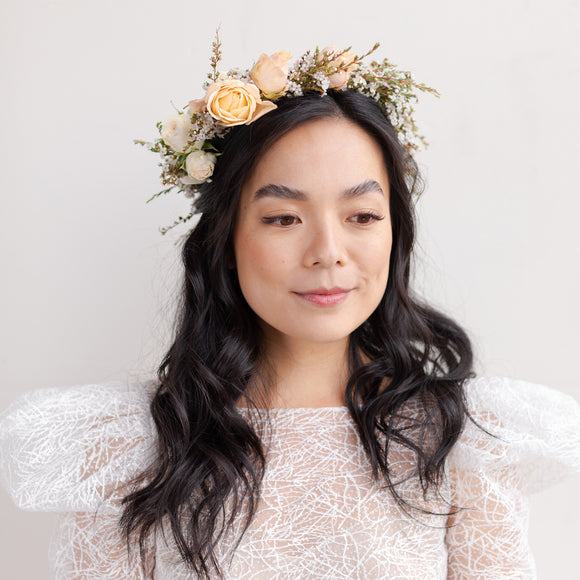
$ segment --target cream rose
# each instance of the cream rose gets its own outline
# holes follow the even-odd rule
[[[181,178],[181,181],[185,184],[190,184],[194,185],[203,183],[209,179],[213,173],[216,160],[216,156],[214,154],[204,151],[199,150],[191,152],[187,157],[185,163],[188,176]]]
[[[189,133],[191,126],[191,121],[188,115],[184,114],[175,114],[167,118],[162,124],[161,136],[163,141],[176,152],[184,152],[188,145]]]
[[[346,65],[346,67],[328,76],[329,84],[329,89],[339,89],[345,86],[351,74],[356,67],[354,63],[356,57],[350,53],[341,51],[335,47],[326,47],[320,52],[323,54],[331,58],[328,64],[333,67],[338,67],[342,65]]]
[[[208,89],[206,95],[207,110],[213,117],[227,126],[233,126],[251,123],[268,112],[276,108],[275,104],[269,101],[261,102],[259,89],[255,85],[235,79],[215,81]]]
[[[269,56],[265,54],[261,54],[257,62],[251,70],[250,75],[251,79],[266,97],[266,98],[271,99],[281,96],[285,93],[287,87],[288,63],[291,57],[290,53],[286,51],[280,51]]]

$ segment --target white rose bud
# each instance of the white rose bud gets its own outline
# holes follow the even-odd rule
[[[189,132],[191,128],[191,121],[188,115],[184,114],[174,114],[167,118],[162,124],[161,136],[164,142],[176,152],[184,152],[187,148],[189,136]]]
[[[213,173],[216,160],[216,156],[213,154],[205,151],[197,150],[189,154],[186,159],[186,168],[188,175],[180,180],[185,184],[197,185],[205,182],[210,178]]]

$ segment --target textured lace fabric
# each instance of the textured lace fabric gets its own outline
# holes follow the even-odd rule
[[[526,495],[561,479],[566,473],[580,469],[580,409],[572,398],[544,387],[510,379],[478,378],[465,385],[470,408],[475,420],[495,438],[468,422],[448,461],[448,476],[440,495],[465,509],[454,516],[407,514],[398,507],[389,492],[374,482],[353,422],[345,407],[309,409],[272,409],[266,471],[258,511],[237,549],[232,549],[237,530],[218,545],[220,562],[226,579],[444,579],[509,579],[534,578],[533,560],[527,542],[528,509]],[[156,433],[148,410],[151,387],[117,383],[35,391],[23,396],[0,416],[0,478],[17,505],[25,509],[63,512],[51,547],[52,577],[59,579],[143,579],[135,560],[130,558],[117,526],[120,512],[119,500],[127,493],[126,483],[150,462]],[[155,578],[177,580],[191,577],[169,540],[157,539]],[[403,449],[393,460],[393,469],[404,475],[411,465]],[[435,512],[448,510],[442,498],[426,498],[424,506]],[[417,484],[411,478],[400,490],[419,503]]]

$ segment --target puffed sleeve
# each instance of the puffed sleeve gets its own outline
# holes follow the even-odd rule
[[[151,451],[153,428],[149,414],[146,390],[143,386],[111,383],[34,391],[22,396],[0,416],[0,478],[16,505],[27,510],[60,511],[87,511],[106,510],[112,507],[118,498],[114,491],[140,472],[146,466]]]
[[[471,415],[480,427],[469,422],[449,457],[448,465],[452,502],[461,508],[450,520],[446,540],[448,551],[448,578],[452,580],[533,579],[536,575],[527,537],[529,514],[528,495],[560,480],[567,475],[580,470],[580,408],[572,397],[542,386],[506,378],[478,378],[466,384],[466,393]]]
[[[120,501],[129,491],[127,484],[148,465],[152,457],[154,442],[154,426],[148,410],[152,385],[128,385],[121,382],[70,387],[62,389],[45,389],[25,394],[0,415],[0,480],[16,504],[23,509],[63,512],[51,545],[52,578],[61,579],[86,578],[128,579],[141,577],[136,567],[129,562],[126,545],[118,527],[121,510]]]

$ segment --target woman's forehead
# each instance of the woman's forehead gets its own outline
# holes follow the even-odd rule
[[[360,194],[362,188],[365,192],[373,190],[388,193],[388,179],[382,151],[375,139],[354,123],[345,119],[328,118],[310,122],[293,130],[276,141],[261,158],[243,188],[243,195],[247,201],[260,198],[264,192],[263,188],[271,186],[267,192],[283,196],[285,187],[288,195],[292,192],[302,192],[307,195],[317,190],[330,188],[338,195],[343,195],[345,191],[353,190]],[[378,186],[368,188],[368,184],[375,182]]]

